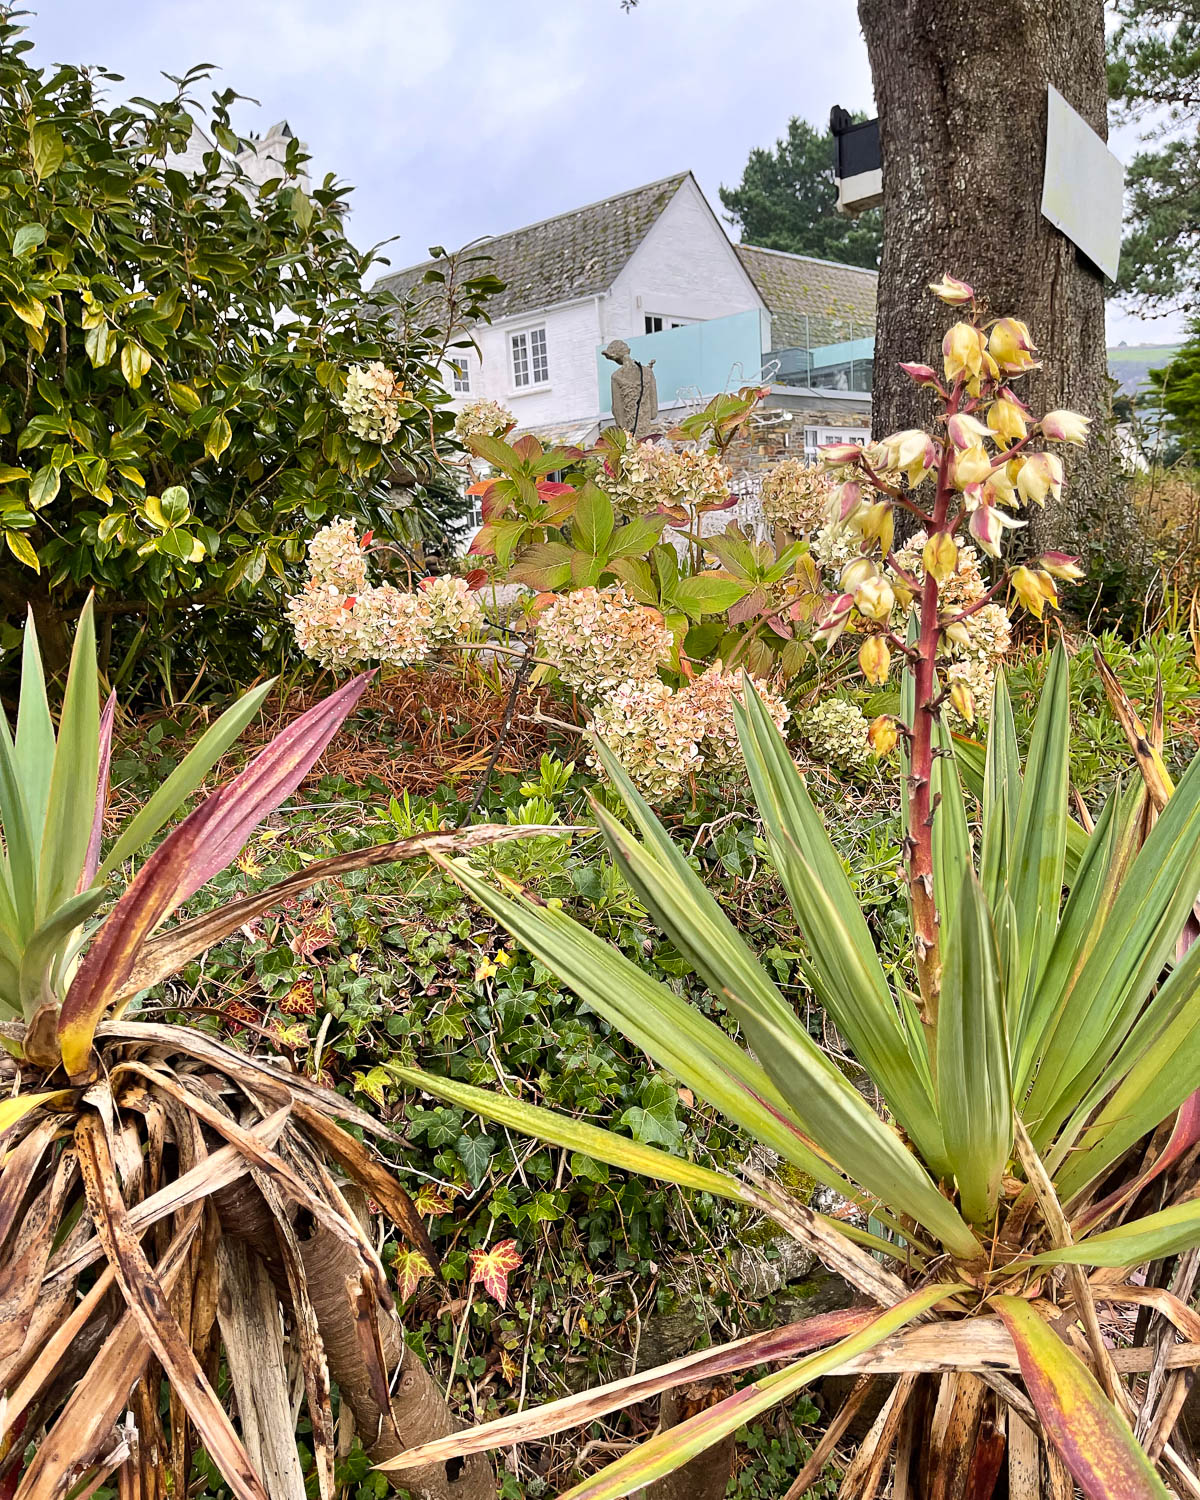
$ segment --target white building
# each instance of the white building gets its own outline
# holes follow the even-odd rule
[[[484,241],[472,250],[490,258],[482,267],[505,283],[505,290],[487,303],[492,322],[470,329],[479,349],[465,352],[448,378],[458,404],[481,397],[498,401],[516,413],[519,431],[583,445],[611,423],[609,379],[613,368],[600,353],[612,339],[624,339],[641,362],[654,361],[661,410],[667,420],[722,391],[760,382],[771,385],[765,406],[774,425],[788,428],[788,447],[863,435],[869,420],[869,378],[876,275],[872,271],[732,244],[690,171]],[[379,285],[400,294],[420,292],[430,261],[381,278]]]

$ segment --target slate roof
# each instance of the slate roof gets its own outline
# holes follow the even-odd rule
[[[793,347],[809,348],[853,338],[875,336],[877,273],[863,268],[742,244],[733,246],[772,315],[772,344],[778,349]]]
[[[488,255],[491,260],[472,267],[473,272],[493,274],[505,283],[505,290],[488,300],[488,313],[496,319],[608,291],[644,237],[691,174],[684,172],[490,239],[472,248],[472,254]],[[416,285],[433,262],[428,261],[379,278],[377,285],[401,295]]]

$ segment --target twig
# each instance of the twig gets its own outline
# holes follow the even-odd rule
[[[498,761],[511,725],[517,701],[532,663],[530,657],[525,655],[515,671],[506,702],[502,721],[489,758],[478,780],[469,805],[457,824],[459,830],[469,824],[478,810]]]

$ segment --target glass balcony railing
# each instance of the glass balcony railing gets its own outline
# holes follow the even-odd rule
[[[774,383],[808,388],[867,393],[871,392],[874,348],[874,338],[867,337],[807,348],[793,347],[772,350],[763,359],[764,376],[769,375]]]

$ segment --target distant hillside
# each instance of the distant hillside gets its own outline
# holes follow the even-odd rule
[[[1118,381],[1120,394],[1131,396],[1148,385],[1148,370],[1161,368],[1169,363],[1181,346],[1177,344],[1146,344],[1142,345],[1126,345],[1108,349],[1107,354],[1110,375]]]

